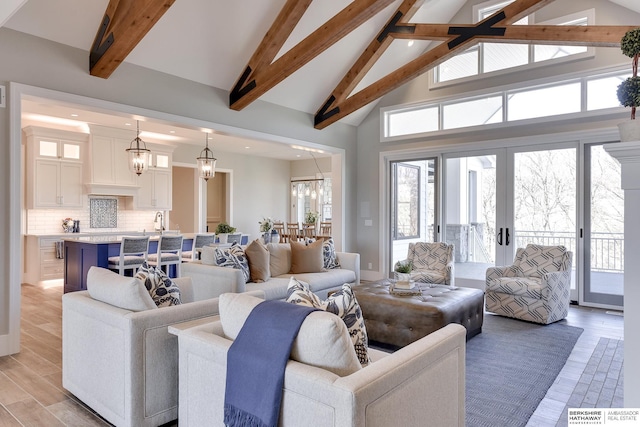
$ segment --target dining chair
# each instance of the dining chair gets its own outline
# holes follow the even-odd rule
[[[316,238],[316,224],[314,223],[303,223],[301,233],[301,237],[306,239],[307,238]]]
[[[182,255],[183,235],[161,235],[158,244],[157,253],[148,255],[148,263],[151,265],[162,269],[163,266],[166,266],[166,273],[169,277],[169,270],[171,265],[175,265],[175,277],[180,277],[180,265],[182,262]]]
[[[287,225],[286,237],[287,235],[287,241],[292,241],[294,242],[299,240],[300,234],[299,223],[297,222],[287,222],[286,227]]]
[[[119,256],[108,257],[108,268],[112,270],[117,270],[120,275],[125,275],[125,270],[133,270],[132,276],[137,270],[148,258],[149,236],[137,237],[128,237],[126,236],[121,238],[120,252]]]
[[[215,233],[199,233],[194,236],[192,247],[191,250],[182,252],[182,262],[188,262],[197,261],[200,257],[200,251],[203,246],[209,245],[215,243]]]
[[[272,240],[272,243],[283,243],[285,238],[285,226],[283,222],[274,222],[273,227],[274,230],[276,230],[279,236],[279,242],[273,242]]]
[[[321,221],[320,224],[319,235],[323,237],[330,237],[332,232],[332,226],[330,221]]]

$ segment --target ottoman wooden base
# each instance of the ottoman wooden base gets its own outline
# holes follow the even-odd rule
[[[422,296],[397,296],[390,293],[389,287],[391,283],[388,279],[377,282],[365,283],[353,287],[356,298],[361,307],[369,340],[402,347],[423,337],[450,323],[459,323],[467,329],[467,340],[481,332],[483,322],[484,292],[478,289],[457,287],[452,289],[448,286],[438,285],[431,287],[426,284],[416,284],[422,291]]]

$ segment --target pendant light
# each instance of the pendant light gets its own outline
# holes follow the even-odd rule
[[[208,133],[206,133],[206,147],[201,151],[200,156],[195,160],[197,160],[200,177],[202,177],[207,182],[209,178],[213,178],[215,175],[215,168],[217,159],[213,157],[213,152],[208,146]]]
[[[137,121],[137,127],[136,138],[131,141],[129,148],[125,150],[128,154],[130,171],[136,173],[138,176],[148,169],[149,165],[149,160],[150,150],[146,148],[146,143],[139,137],[140,133],[139,128],[139,121]]]

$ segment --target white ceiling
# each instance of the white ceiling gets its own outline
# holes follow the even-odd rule
[[[175,2],[158,22],[126,58],[127,62],[229,91],[244,68],[286,0],[236,0],[230,1],[190,0]],[[316,112],[366,46],[380,30],[401,2],[397,0],[392,4],[328,49],[264,95],[259,99],[311,114]],[[0,5],[0,25],[77,48],[89,51],[109,0],[1,0]],[[349,4],[351,0],[314,0],[283,48],[285,52]],[[356,90],[373,82],[419,55],[429,45],[425,42],[416,43],[410,48],[406,42],[395,40]],[[50,116],[69,119],[71,113],[82,115],[77,120],[124,128],[123,120],[131,122],[131,117],[118,117],[65,108],[56,108],[44,102],[29,102],[24,105],[25,114]],[[413,18],[413,22],[448,23],[464,4],[465,0],[425,0],[423,5]],[[290,159],[300,152],[266,141],[232,140],[233,144],[227,144],[227,135],[218,141],[220,151],[242,151],[246,145],[255,147],[255,154]],[[143,129],[185,139],[176,141],[196,143],[204,139],[201,129],[178,128],[146,121]],[[357,126],[374,107],[373,103],[346,117],[342,122]],[[614,2],[640,12],[640,0],[611,0]]]

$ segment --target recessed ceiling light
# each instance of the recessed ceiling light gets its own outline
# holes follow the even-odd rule
[[[246,149],[250,149],[252,147],[248,146],[243,147]]]
[[[408,44],[408,48],[409,47],[413,46],[414,42],[414,40],[409,40]]]
[[[177,132],[174,130],[170,130],[169,133],[174,134]]]
[[[72,112],[71,117],[78,117],[78,114],[74,113],[73,114]]]
[[[131,126],[131,123],[125,123],[125,126]]]

